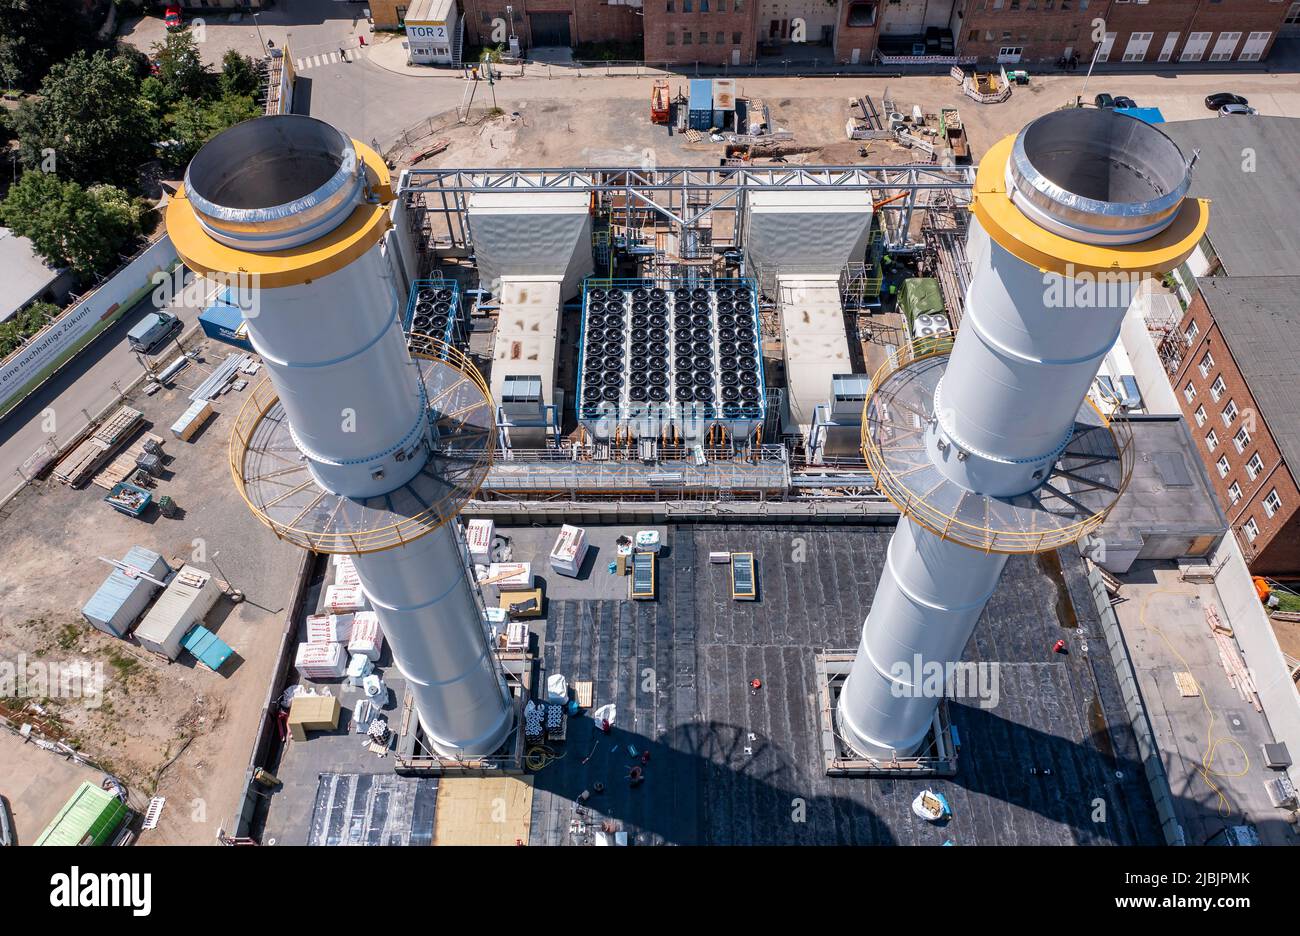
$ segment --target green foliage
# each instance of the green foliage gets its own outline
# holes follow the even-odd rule
[[[255,97],[261,86],[261,77],[252,58],[242,55],[234,49],[228,49],[223,58],[222,69],[219,79],[219,87],[222,95],[234,95]]]
[[[203,99],[212,92],[214,85],[214,76],[206,64],[202,61],[195,38],[187,29],[168,33],[162,43],[155,43],[152,48],[158,71],[158,77],[165,89],[168,101],[174,102],[186,98]]]
[[[131,185],[139,165],[151,155],[151,143],[156,127],[148,107],[140,98],[140,83],[129,59],[114,58],[104,51],[89,55],[79,52],[50,70],[41,85],[38,98],[24,103],[11,117],[19,141],[21,159],[26,167],[51,169],[65,178],[88,184],[102,181]]]
[[[52,303],[36,302],[20,311],[5,323],[0,324],[0,359],[6,357],[21,345],[22,341],[40,331],[51,319],[59,314],[60,308]]]
[[[170,131],[170,138],[165,157],[174,168],[184,167],[205,143],[223,130],[241,121],[259,116],[261,111],[253,97],[232,94],[227,94],[212,102],[206,103],[186,98],[180,101],[168,116],[167,121]]]
[[[100,184],[86,189],[74,181],[63,181],[53,174],[29,170],[10,189],[0,207],[0,222],[32,241],[37,252],[51,265],[69,268],[84,278],[113,269],[139,236],[142,207],[124,192],[112,186]]]
[[[94,25],[86,11],[87,6],[74,0],[0,0],[0,86],[34,89],[51,66],[80,48],[89,48],[95,46]]]

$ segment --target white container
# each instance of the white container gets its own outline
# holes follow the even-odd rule
[[[331,585],[326,588],[323,610],[325,613],[338,614],[352,613],[362,610],[365,604],[365,597],[359,585],[349,586]]]
[[[347,645],[349,653],[362,656],[373,662],[379,661],[384,641],[377,614],[373,612],[362,612],[354,615],[352,635]]]
[[[351,639],[354,615],[350,614],[338,615],[332,614],[310,616],[306,619],[307,643],[331,643],[346,642]]]
[[[135,637],[144,648],[174,661],[180,655],[182,639],[194,626],[200,624],[216,602],[220,593],[213,576],[209,573],[186,564],[176,575],[135,630]]]
[[[659,532],[655,530],[645,530],[636,532],[635,539],[635,549],[639,552],[643,552],[658,553],[661,545],[661,540]]]
[[[295,666],[303,678],[318,681],[335,680],[343,678],[347,667],[347,659],[342,643],[300,643],[295,658]]]
[[[549,557],[552,570],[559,574],[574,577],[578,576],[582,567],[588,546],[584,529],[566,524],[562,526]]]
[[[494,521],[490,519],[477,519],[468,521],[466,533],[466,540],[469,552],[473,561],[487,563],[491,561],[491,547],[495,531]]]

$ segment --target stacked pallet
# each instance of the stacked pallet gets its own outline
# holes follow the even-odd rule
[[[53,474],[56,479],[74,488],[80,487],[90,481],[99,469],[136,431],[144,420],[143,413],[128,406],[122,406],[107,419],[56,465]]]
[[[1216,606],[1210,602],[1205,604],[1205,613],[1207,624],[1210,628],[1219,652],[1220,660],[1230,683],[1238,693],[1242,700],[1251,704],[1257,711],[1262,713],[1263,709],[1252,674],[1241,656],[1233,637],[1231,628],[1222,622]]]
[[[93,484],[106,490],[111,490],[117,483],[128,480],[137,468],[140,456],[148,453],[151,446],[161,447],[163,439],[154,433],[145,433],[91,479]]]

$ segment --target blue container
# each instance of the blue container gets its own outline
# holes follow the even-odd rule
[[[183,638],[182,647],[197,659],[200,663],[213,672],[218,672],[227,659],[233,654],[233,650],[223,641],[204,626],[197,625]]]
[[[215,301],[199,315],[199,322],[205,334],[209,337],[248,352],[255,352],[247,335],[241,309],[231,304],[220,301]]]
[[[713,82],[709,79],[692,79],[689,85],[689,117],[688,122],[691,129],[706,131],[714,126],[713,117]]]
[[[123,637],[142,614],[159,587],[145,578],[131,576],[118,569],[114,569],[98,590],[88,601],[82,610],[83,617],[95,628],[118,637]],[[137,546],[130,549],[122,562],[160,581],[165,581],[171,570],[159,553]]]

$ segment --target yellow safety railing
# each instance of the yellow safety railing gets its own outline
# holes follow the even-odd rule
[[[396,548],[435,530],[455,517],[466,501],[474,498],[485,479],[494,454],[494,420],[484,427],[484,449],[474,453],[482,462],[471,487],[452,487],[448,495],[417,513],[373,528],[334,532],[312,530],[274,519],[267,512],[269,504],[255,504],[248,491],[249,480],[245,473],[248,453],[258,427],[279,402],[278,394],[268,378],[257,385],[237,414],[232,428],[229,449],[230,468],[238,492],[253,513],[280,538],[320,553],[362,554]],[[490,417],[494,410],[488,385],[479,370],[465,354],[440,340],[422,335],[412,335],[411,352],[413,356],[445,365],[471,381],[484,398],[481,406]],[[310,489],[331,498],[339,497],[322,491],[312,481]]]
[[[911,490],[890,467],[871,433],[867,411],[881,385],[896,372],[919,361],[950,354],[953,338],[920,338],[898,349],[874,374],[869,387],[861,427],[862,452],[874,476],[877,488],[907,517],[938,536],[985,552],[1016,554],[1046,552],[1077,542],[1102,524],[1130,481],[1134,464],[1132,431],[1126,420],[1108,418],[1089,400],[1102,425],[1114,439],[1119,460],[1120,478],[1116,492],[1104,508],[1069,524],[1046,530],[1010,530],[970,523],[929,502],[925,496]]]

